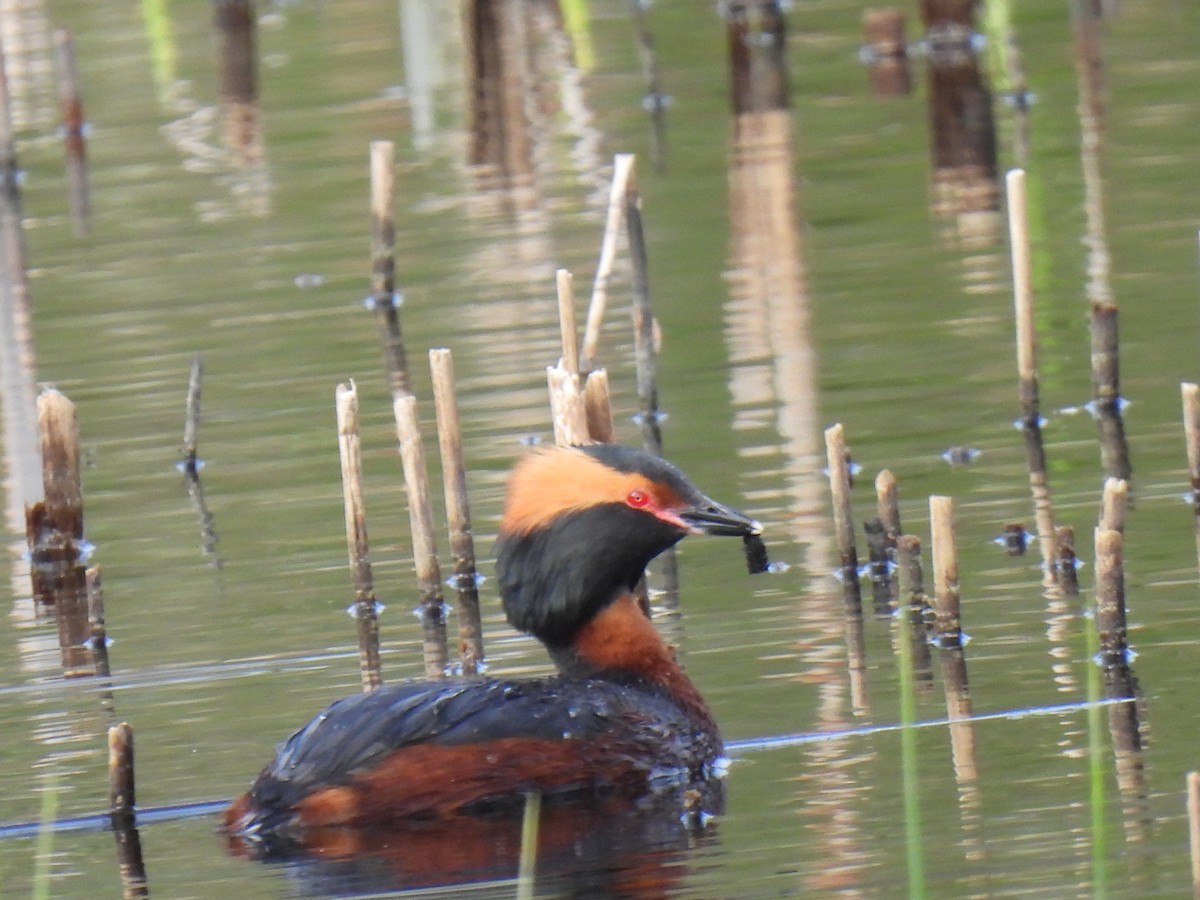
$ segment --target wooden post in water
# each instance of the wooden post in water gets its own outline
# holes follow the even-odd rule
[[[352,381],[337,385],[335,396],[347,542],[355,596],[353,611],[357,624],[361,681],[364,692],[375,690],[382,685],[379,639],[378,610],[369,558],[362,479],[361,452],[358,418],[359,407],[356,387]]]
[[[1184,381],[1181,385],[1182,405],[1191,498],[1195,522],[1195,535],[1198,565],[1200,562],[1200,385]]]
[[[373,141],[370,146],[371,237],[372,273],[370,304],[373,310],[390,388],[393,393],[410,391],[410,378],[406,353],[399,317],[399,296],[395,285],[394,144],[389,141]]]
[[[41,447],[44,499],[26,508],[27,536],[30,548],[32,585],[35,598],[40,604],[55,607],[64,676],[70,677],[94,674],[90,649],[84,552],[83,503],[79,464],[80,458],[78,426],[74,404],[56,389],[45,389],[37,399],[38,424]]]
[[[1094,302],[1091,306],[1091,352],[1094,408],[1099,428],[1102,466],[1107,477],[1129,480],[1132,472],[1122,416],[1119,382],[1118,313],[1116,305],[1108,302]]]
[[[393,405],[408,501],[413,551],[420,597],[419,614],[422,623],[425,676],[432,679],[445,677],[448,663],[445,611],[439,562],[437,558],[431,504],[415,397],[410,394],[396,394]]]
[[[443,484],[448,520],[450,547],[454,565],[453,579],[457,596],[456,609],[459,630],[458,643],[463,675],[474,675],[483,667],[484,655],[476,562],[454,375],[451,351],[443,348],[430,350],[429,355],[435,401]]]
[[[838,423],[826,429],[824,433],[836,538],[839,558],[838,574],[842,582],[845,619],[845,628],[852,709],[855,715],[865,715],[869,712],[865,641],[861,591],[858,575],[858,561],[850,493],[850,480],[843,427]]]
[[[214,0],[215,23],[220,43],[220,93],[223,109],[223,140],[240,166],[261,162],[264,156],[258,96],[257,50],[257,17],[254,0]]]
[[[897,8],[865,9],[862,16],[863,54],[867,63],[872,92],[876,97],[893,97],[910,95],[912,89],[912,81],[907,50],[906,27],[906,17],[903,10]]]
[[[73,229],[76,236],[82,236],[88,233],[90,221],[90,193],[86,155],[85,122],[81,88],[72,35],[66,29],[58,29],[54,33],[58,94],[63,124],[70,209]]]
[[[136,806],[134,764],[134,740],[132,728],[125,722],[110,728],[108,732],[109,759],[108,763],[110,796],[110,818],[116,842],[118,860],[124,898],[148,897],[147,876],[138,832],[136,826]]]
[[[890,605],[897,605],[898,579],[895,567],[897,560],[897,541],[902,532],[901,527],[896,478],[890,470],[884,469],[879,472],[875,481],[878,517],[883,529],[883,545],[886,568],[887,585]]]
[[[1041,426],[1036,350],[1036,334],[1030,240],[1028,230],[1026,176],[1023,170],[1015,169],[1007,172],[1006,181],[1016,328],[1017,364],[1019,384],[1020,424],[1025,444],[1030,489],[1034,505],[1036,525],[1043,566],[1043,587],[1049,589],[1055,586],[1058,556],[1055,544],[1055,526]]]

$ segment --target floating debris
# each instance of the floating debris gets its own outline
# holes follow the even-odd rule
[[[1003,532],[995,537],[991,542],[1004,548],[1009,556],[1020,556],[1025,554],[1029,540],[1034,536],[1025,529],[1023,523],[1011,523],[1004,526]]]
[[[293,282],[296,287],[302,289],[310,289],[320,287],[325,283],[325,279],[323,275],[315,273],[301,273],[294,277]]]
[[[969,465],[982,454],[982,450],[972,447],[953,446],[947,449],[940,455],[943,460],[952,465],[959,466]]]

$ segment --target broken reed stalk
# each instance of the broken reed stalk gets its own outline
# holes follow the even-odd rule
[[[1006,178],[1009,229],[1016,328],[1017,363],[1019,383],[1020,423],[1025,444],[1030,488],[1034,505],[1036,525],[1043,566],[1043,587],[1050,589],[1055,585],[1057,553],[1055,546],[1055,525],[1042,435],[1036,353],[1036,331],[1030,242],[1028,230],[1026,175],[1022,169],[1008,171]]]
[[[896,544],[896,555],[898,590],[898,614],[908,616],[913,672],[916,685],[923,690],[931,689],[933,683],[932,664],[926,617],[929,604],[923,583],[923,575],[920,558],[920,539],[911,535],[899,535]]]
[[[88,233],[90,219],[90,193],[86,157],[85,123],[78,68],[76,63],[73,38],[69,30],[59,29],[54,32],[56,71],[58,83],[58,95],[63,123],[70,211],[74,235],[82,236]]]
[[[125,722],[110,728],[108,732],[109,763],[110,817],[114,833],[124,897],[148,897],[146,872],[139,835],[136,826],[136,804],[134,766],[134,738],[131,726]]]
[[[463,675],[474,675],[483,667],[484,655],[476,562],[470,511],[452,355],[448,348],[430,349],[429,356],[433,387],[449,539],[454,568],[453,581],[456,591],[459,653]]]
[[[448,662],[445,610],[439,562],[437,558],[431,505],[415,397],[409,394],[395,395],[393,405],[408,501],[413,552],[420,598],[418,614],[422,624],[424,665],[426,678],[445,678]]]
[[[1195,520],[1195,536],[1198,563],[1200,563],[1200,385],[1184,381],[1181,385],[1181,394],[1187,457],[1192,506]]]
[[[602,368],[591,369],[586,378],[584,394],[587,419],[587,430],[591,440],[600,443],[612,443],[615,433],[611,407],[609,383],[606,370]]]
[[[1123,555],[1123,535],[1115,530],[1097,528],[1095,534],[1095,563],[1096,619],[1099,637],[1100,663],[1105,670],[1126,664],[1127,658],[1127,629],[1124,590]]]
[[[1189,841],[1193,886],[1195,895],[1200,897],[1200,772],[1194,771],[1189,771],[1186,776],[1186,804],[1189,828]]]
[[[191,478],[197,475],[197,435],[200,417],[201,386],[203,366],[201,354],[195,354],[192,360],[190,369],[185,411],[185,422],[183,440],[183,457],[182,465],[184,473]]]
[[[555,273],[562,344],[562,356],[557,366],[547,367],[547,379],[555,441],[558,446],[576,446],[589,443],[588,414],[583,384],[579,372],[579,359],[574,311],[574,301],[571,275],[566,269],[560,269]]]
[[[1132,472],[1122,415],[1119,376],[1118,310],[1114,302],[1096,301],[1091,304],[1091,352],[1094,408],[1099,430],[1101,449],[1101,463],[1107,477],[1129,480]]]
[[[373,691],[382,685],[379,639],[378,606],[374,592],[363,498],[362,471],[358,416],[359,409],[356,385],[352,382],[337,385],[335,399],[348,552],[355,596],[353,611],[357,624],[361,684],[364,692]]]
[[[90,634],[89,644],[93,657],[93,665],[96,676],[110,677],[111,671],[109,659],[101,569],[98,565],[87,569],[85,573]]]
[[[410,391],[411,381],[399,317],[400,300],[396,290],[395,281],[394,171],[395,165],[394,143],[388,141],[372,141],[370,145],[370,187],[372,272],[370,305],[373,310],[390,388],[393,393]]]
[[[615,154],[614,159],[613,179],[610,189],[606,219],[589,305],[581,351],[581,371],[589,371],[594,367],[607,300],[608,286],[615,262],[617,247],[625,206],[625,195],[633,173],[635,158],[634,154]]]
[[[55,606],[63,671],[67,678],[94,674],[90,649],[85,569],[81,561],[84,541],[83,504],[80,470],[79,434],[75,406],[66,396],[53,389],[45,389],[37,398],[38,426],[41,448],[44,500],[27,507],[27,527],[31,558],[31,571],[34,592],[40,603]]]
[[[861,590],[858,575],[858,562],[850,497],[850,476],[842,424],[835,424],[824,432],[835,529],[839,559],[839,574],[842,582],[845,619],[845,626],[852,707],[855,715],[864,715],[868,712],[866,655]]]

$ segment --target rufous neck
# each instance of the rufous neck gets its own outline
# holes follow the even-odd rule
[[[631,675],[662,687],[694,715],[711,726],[711,714],[700,693],[678,664],[674,650],[665,643],[632,594],[625,594],[607,606],[577,632],[569,646],[554,652],[556,662],[563,673],[569,675],[586,675],[606,673]]]

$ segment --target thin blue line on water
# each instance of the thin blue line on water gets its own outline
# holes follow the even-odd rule
[[[754,751],[795,747],[835,740],[899,731],[906,727],[900,724],[881,724],[834,731],[800,733],[727,741],[726,751],[731,754],[749,753]],[[912,728],[944,727],[953,724],[1022,719],[1078,713],[1091,708],[1133,702],[1131,697],[1094,701],[1085,701],[1041,707],[1032,707],[978,714],[960,719],[941,718],[913,723]],[[92,831],[111,829],[110,814],[100,813],[45,822],[29,822],[0,825],[0,839],[33,838],[46,829],[57,832]],[[136,815],[138,825],[175,821],[208,816],[221,812],[230,802],[225,799],[138,809]]]
[[[755,738],[748,738],[726,742],[726,751],[732,753],[792,747],[854,737],[899,731],[906,727],[919,728],[943,727],[954,724],[1007,720],[1015,721],[1027,718],[1052,716],[1080,712],[1090,708],[1133,702],[1133,698],[1115,698],[1092,702],[1088,700],[1042,707],[1032,707],[978,714],[957,719],[944,718],[915,722],[910,727],[899,724],[868,725],[855,728],[832,731],[810,732]]]

